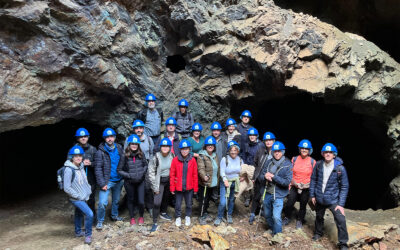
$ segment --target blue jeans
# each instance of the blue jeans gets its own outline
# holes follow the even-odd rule
[[[220,181],[220,203],[218,207],[218,218],[221,219],[223,218],[226,207],[226,198],[225,196],[226,192],[226,188],[223,181]],[[232,215],[233,213],[235,198],[235,183],[233,182],[230,188],[228,200],[228,215]]]
[[[282,231],[282,220],[281,215],[283,207],[283,198],[276,198],[274,201],[274,198],[272,194],[266,193],[263,205],[264,207],[264,215],[265,213],[267,223],[270,229],[272,230],[273,234],[281,233]]]
[[[75,207],[75,217],[74,215],[75,232],[76,234],[80,234],[82,230],[81,226],[82,224],[83,216],[85,216],[85,236],[91,236],[92,234],[93,213],[92,211],[85,201],[75,200],[71,200],[71,202]]]
[[[104,222],[105,215],[107,204],[108,206],[108,196],[111,189],[112,199],[112,204],[111,215],[113,218],[118,217],[118,206],[121,192],[124,181],[122,180],[121,180],[117,182],[113,182],[109,181],[107,185],[108,189],[105,191],[101,189],[100,188],[99,195],[99,201],[98,205],[97,218],[98,222]]]

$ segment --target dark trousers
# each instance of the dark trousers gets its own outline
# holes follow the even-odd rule
[[[143,181],[139,183],[132,183],[128,181],[125,181],[124,185],[127,195],[127,204],[129,212],[131,218],[134,218],[135,214],[135,207],[137,207],[139,212],[139,216],[143,218],[144,210],[144,198],[145,192],[144,194],[145,181]]]
[[[264,190],[265,186],[260,183],[257,181],[256,180],[254,187],[253,194],[253,198],[252,200],[250,212],[254,214],[260,206],[260,200],[262,197]]]
[[[325,210],[328,209],[332,212],[337,227],[339,244],[342,245],[347,245],[348,239],[348,235],[345,216],[338,210],[334,211],[337,205],[336,204],[332,205],[327,205],[329,206],[318,204],[317,202],[316,207],[316,211],[315,230],[314,234],[321,236],[323,235],[324,218]]]
[[[152,188],[151,190],[151,186],[149,183],[145,185],[145,206],[147,210],[153,209],[154,205],[154,194]]]
[[[186,191],[182,191],[184,192],[178,191],[176,191],[175,194],[176,199],[175,204],[175,216],[176,218],[181,217],[181,208],[183,197],[185,200],[186,211],[185,215],[190,217],[192,212],[192,206],[193,190],[190,190]]]
[[[89,185],[90,183],[91,189],[91,194],[88,201],[87,200],[87,204],[92,211],[94,215],[94,218],[98,218],[96,217],[95,202],[96,188],[97,186],[96,179],[94,171],[94,168],[90,166],[86,166],[87,178]]]
[[[298,213],[297,220],[304,222],[304,220],[306,212],[306,208],[309,198],[309,189],[304,189],[299,195],[298,190],[296,187],[292,186],[289,193],[287,200],[286,207],[285,205],[284,212],[285,216],[290,219],[294,208],[294,205],[299,199],[300,203],[300,208]]]
[[[156,135],[158,136],[150,136],[153,141],[153,142],[155,146],[158,141],[160,137],[160,135]]]
[[[169,187],[169,177],[168,177],[164,178],[167,179],[164,181],[162,177],[161,179],[159,188],[159,192],[158,194],[154,194],[154,199],[153,218],[153,223],[157,223],[160,212],[162,213],[166,213],[168,207],[170,194]]]
[[[198,192],[200,208],[200,210],[203,203],[203,199],[204,201],[203,214],[201,214],[201,216],[205,213],[208,213],[209,203],[212,197],[214,190],[217,190],[217,187],[207,187],[206,192],[204,195],[205,187],[201,185],[199,185],[199,192]],[[201,209],[200,212],[201,213]]]

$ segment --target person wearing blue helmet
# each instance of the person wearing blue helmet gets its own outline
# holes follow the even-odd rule
[[[212,135],[216,141],[217,142],[216,147],[216,153],[218,157],[218,159],[222,159],[226,154],[228,141],[225,140],[221,135],[222,126],[221,125],[219,122],[213,122],[211,125],[210,130],[211,128]]]
[[[240,116],[241,122],[237,127],[237,129],[241,135],[241,139],[240,142],[238,142],[240,146],[243,146],[248,140],[248,135],[247,133],[250,128],[252,128],[253,127],[249,124],[252,117],[251,112],[248,110],[244,110]]]
[[[293,172],[293,177],[287,201],[286,205],[284,209],[285,218],[283,220],[283,226],[288,225],[290,222],[292,212],[295,204],[298,199],[300,202],[300,208],[297,215],[296,229],[302,228],[306,212],[306,208],[309,198],[309,190],[312,172],[316,162],[311,156],[313,150],[311,142],[305,139],[301,140],[298,146],[300,155],[292,158]]]
[[[254,161],[254,165],[255,169],[254,174],[252,180],[254,184],[253,196],[251,208],[250,213],[249,223],[252,225],[254,223],[256,210],[260,207],[260,199],[262,198],[264,187],[264,179],[260,182],[258,178],[262,169],[266,161],[272,159],[272,146],[276,139],[275,135],[271,132],[266,132],[263,136],[263,147],[261,147],[257,153]]]
[[[130,219],[130,225],[136,225],[135,214],[135,206],[139,212],[138,224],[143,226],[144,222],[144,216],[143,218],[144,210],[145,182],[146,173],[148,164],[144,154],[140,147],[141,142],[139,137],[134,134],[129,136],[127,140],[128,146],[125,150],[124,155],[121,159],[118,165],[117,171],[124,179],[124,185],[127,195],[127,206],[129,211]]]
[[[123,182],[122,176],[118,174],[117,168],[120,160],[124,155],[123,146],[115,142],[116,138],[116,132],[111,128],[106,128],[103,133],[104,142],[102,142],[99,146],[95,156],[95,174],[97,183],[100,189],[99,194],[99,198],[97,214],[97,221],[96,230],[103,230],[103,223],[105,218],[106,208],[108,204],[108,198],[110,191],[112,196],[111,217],[112,221],[122,221],[122,218],[118,214],[118,209],[120,196],[124,181]]]
[[[323,236],[324,216],[326,209],[329,209],[333,215],[337,228],[339,245],[340,249],[347,249],[348,235],[344,208],[346,201],[349,188],[349,183],[347,173],[342,160],[337,156],[338,152],[337,148],[331,143],[327,143],[322,148],[321,153],[324,159],[317,162],[312,173],[310,187],[310,197],[315,207],[316,215],[314,235],[312,239],[315,241],[319,240]]]
[[[164,220],[171,221],[172,217],[167,214],[167,210],[169,202],[170,194],[169,186],[170,180],[169,181],[171,163],[174,156],[171,151],[172,146],[172,142],[167,138],[163,138],[159,143],[160,151],[155,154],[149,163],[148,176],[154,196],[153,221],[153,225],[150,231],[153,232],[158,229],[158,217]]]
[[[63,189],[69,197],[70,202],[74,205],[75,209],[74,221],[75,227],[75,237],[81,237],[85,236],[85,244],[91,244],[92,240],[92,234],[93,212],[87,203],[91,194],[91,188],[89,184],[85,173],[83,160],[84,150],[79,146],[74,146],[69,150],[68,157],[64,165],[63,185]],[[82,222],[83,217],[85,217],[85,228],[84,232],[81,228]]]
[[[284,156],[285,152],[285,147],[282,142],[276,141],[272,147],[272,151],[273,155],[272,159],[265,162],[260,173],[257,177],[264,185],[264,195],[263,206],[264,212],[268,226],[272,229],[272,235],[282,232],[282,220],[281,216],[284,198],[288,195],[289,186],[291,182],[293,174],[292,171],[292,162]]]
[[[237,129],[237,125],[236,121],[232,118],[230,118],[226,121],[226,125],[225,127],[226,129],[224,133],[222,133],[221,137],[226,141],[235,141],[239,143],[239,146],[242,146],[240,145],[241,141],[241,135],[239,131]]]
[[[176,132],[182,136],[182,138],[187,138],[190,136],[191,128],[194,124],[194,120],[192,115],[188,110],[188,108],[189,104],[187,100],[183,99],[181,99],[178,103],[178,105],[179,111],[178,111],[172,115],[173,119],[174,117],[177,123],[176,126]]]
[[[200,214],[199,220],[201,225],[205,225],[207,220],[210,219],[208,212],[209,202],[211,199],[213,193],[217,191],[218,187],[219,173],[219,165],[220,161],[216,153],[216,140],[212,136],[208,136],[205,140],[203,150],[199,151],[199,156],[197,159],[199,179],[199,203],[202,204]]]
[[[192,127],[192,130],[191,137],[187,138],[190,143],[192,147],[191,148],[191,152],[197,160],[199,153],[202,149],[204,145],[204,138],[201,134],[203,128],[202,127],[200,123],[194,123]]]
[[[87,203],[93,212],[94,214],[94,218],[96,218],[95,202],[96,190],[97,186],[95,173],[94,168],[94,158],[97,150],[95,147],[88,143],[88,142],[90,135],[88,131],[84,128],[80,128],[76,131],[75,136],[77,141],[78,142],[74,145],[82,147],[84,151],[83,160],[84,165],[87,177],[87,179],[91,187],[92,192],[89,199]]]
[[[172,143],[171,152],[174,156],[178,154],[179,152],[179,144],[182,139],[182,136],[176,132],[176,125],[177,123],[174,117],[169,117],[166,121],[165,123],[166,129],[165,133],[161,134],[160,138],[159,139],[155,145],[155,152],[159,152],[160,151],[160,147],[159,145],[162,139],[164,138],[168,138]]]
[[[161,131],[161,125],[163,121],[164,115],[163,117],[163,112],[160,108],[156,108],[156,97],[152,94],[147,94],[145,100],[146,107],[141,110],[137,113],[136,120],[140,120],[144,122],[144,133],[152,138],[154,144],[158,141]]]
[[[133,133],[139,137],[141,141],[141,150],[144,154],[148,162],[151,159],[154,151],[154,143],[151,137],[144,133],[144,131],[145,125],[143,121],[139,120],[135,120],[132,125],[133,131]],[[127,140],[129,138],[127,138],[124,145],[124,149],[126,149],[128,145]]]

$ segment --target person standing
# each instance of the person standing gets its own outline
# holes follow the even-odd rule
[[[188,139],[192,147],[191,148],[191,152],[196,159],[198,158],[199,154],[199,153],[202,149],[204,145],[204,138],[201,134],[201,133],[203,129],[200,123],[194,123],[192,127],[192,135]]]
[[[147,94],[145,98],[146,107],[144,108],[138,112],[136,120],[140,120],[144,122],[144,133],[149,136],[150,136],[153,141],[153,145],[154,144],[158,141],[161,131],[161,126],[163,119],[163,113],[161,109],[156,108],[156,97],[152,94]]]
[[[216,152],[218,159],[222,159],[226,154],[228,145],[228,143],[221,135],[222,126],[221,125],[219,122],[213,122],[211,125],[210,130],[211,128],[212,135],[216,141],[217,142],[216,147]]]
[[[244,110],[240,116],[241,122],[237,127],[237,129],[241,135],[241,140],[239,143],[242,148],[244,144],[248,142],[248,137],[247,133],[250,128],[252,128],[253,127],[249,124],[252,117],[252,115],[250,111],[248,110]]]
[[[182,136],[182,138],[187,138],[190,136],[191,128],[194,124],[194,120],[192,115],[188,110],[188,108],[189,104],[187,100],[183,99],[181,99],[178,104],[179,111],[178,111],[171,116],[176,120],[177,123],[176,128],[176,132]]]
[[[241,143],[241,135],[239,131],[237,129],[237,124],[235,120],[231,118],[229,118],[226,122],[226,131],[221,135],[222,139],[226,141],[227,142],[232,141],[232,140],[237,142],[240,143]],[[242,145],[239,144],[240,148]]]
[[[177,124],[176,120],[172,117],[171,117],[167,119],[165,123],[166,127],[166,132],[163,134],[161,136],[157,143],[156,144],[154,152],[159,152],[160,150],[160,143],[163,138],[167,138],[171,141],[172,145],[171,149],[171,153],[175,156],[179,153],[179,144],[182,139],[182,137],[177,133],[176,132],[176,124]]]

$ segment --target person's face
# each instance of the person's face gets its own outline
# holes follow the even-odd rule
[[[78,142],[82,145],[86,145],[88,141],[89,137],[87,136],[82,136],[78,137]]]
[[[184,158],[187,157],[190,152],[190,148],[183,148],[180,150],[181,154]]]
[[[197,138],[198,137],[200,136],[201,132],[199,131],[193,131],[193,136]]]
[[[229,125],[227,128],[227,129],[229,133],[233,133],[233,132],[235,129],[235,125]]]
[[[166,126],[167,132],[174,132],[175,130],[175,125],[168,125]]]
[[[238,147],[233,146],[229,151],[229,154],[232,159],[236,158],[239,152],[240,151],[236,148]]]
[[[179,106],[179,110],[182,114],[186,113],[187,108],[183,106]]]
[[[218,138],[220,136],[221,132],[221,130],[212,130],[212,133],[213,137]]]
[[[134,129],[134,133],[140,137],[143,133],[144,129],[144,127],[135,127]]]
[[[248,124],[250,120],[250,118],[246,116],[244,116],[242,117],[242,121],[244,124]]]
[[[134,151],[138,150],[138,144],[130,143],[130,145],[129,146],[132,151]]]
[[[115,136],[108,136],[104,138],[106,139],[105,140],[108,145],[112,145],[115,141],[116,137],[115,139]]]
[[[283,155],[282,151],[278,150],[273,152],[273,156],[276,160],[280,160],[281,159]]]
[[[264,141],[266,147],[270,149],[271,147],[272,149],[272,146],[275,141],[270,139],[268,139]]]
[[[306,157],[309,155],[309,149],[304,148],[300,148],[300,152],[301,156]]]
[[[170,151],[170,146],[161,146],[161,153],[165,155],[169,153]]]
[[[147,104],[148,108],[153,109],[155,108],[155,101],[148,101]]]
[[[325,161],[329,162],[333,160],[334,158],[335,157],[333,152],[329,151],[324,151],[326,152],[322,152],[324,153],[322,154],[325,160]]]
[[[72,160],[73,164],[77,165],[77,166],[81,164],[83,159],[83,156],[81,155],[74,155],[72,158]]]
[[[251,142],[255,142],[257,140],[257,136],[253,135],[251,135],[250,134],[249,139]]]
[[[215,146],[213,145],[207,145],[206,148],[207,153],[212,154],[215,148]]]

